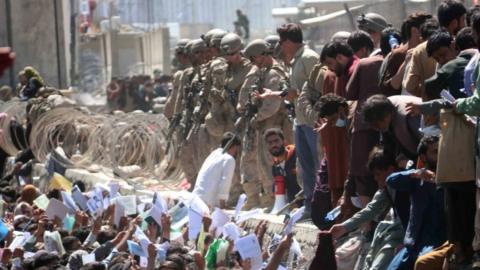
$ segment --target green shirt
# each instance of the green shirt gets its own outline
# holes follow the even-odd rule
[[[343,221],[343,225],[350,231],[354,230],[359,227],[363,224],[367,222],[371,221],[383,214],[386,210],[392,206],[391,201],[388,196],[386,189],[379,189],[375,194],[371,201],[367,205],[367,206],[358,212],[353,216],[349,219],[344,222]]]
[[[291,62],[291,72],[290,83],[292,88],[297,90],[298,94],[300,95],[304,85],[308,80],[311,72],[314,66],[319,63],[319,55],[314,51],[310,49],[305,46],[298,49]],[[296,122],[297,125],[302,125],[306,124],[306,117],[303,111],[299,109],[300,104],[298,104],[298,98],[295,102]]]

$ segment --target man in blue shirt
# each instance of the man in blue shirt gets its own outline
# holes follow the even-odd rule
[[[395,257],[387,270],[406,269],[413,269],[417,257],[428,252],[444,243],[446,239],[446,228],[443,203],[443,190],[437,188],[435,181],[435,177],[438,149],[438,142],[439,138],[436,136],[426,136],[420,141],[417,152],[421,161],[425,164],[425,168],[405,171],[392,174],[387,179],[387,185],[391,188],[397,191],[410,193],[410,204],[411,202],[409,221],[406,230],[404,241],[405,246]]]

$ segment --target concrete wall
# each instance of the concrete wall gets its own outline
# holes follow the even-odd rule
[[[170,36],[168,28],[160,28],[155,31],[147,33],[145,36],[144,48],[146,65],[147,74],[152,74],[154,69],[160,69],[165,74],[170,74],[171,70],[170,57],[170,46],[169,42]]]
[[[151,32],[140,33],[111,33],[111,42],[112,76],[123,76],[139,74],[148,74],[152,75],[154,69],[158,68],[164,73],[169,74],[171,70],[170,63],[169,36],[168,28],[160,28]]]
[[[55,87],[65,87],[69,84],[68,71],[69,57],[70,57],[68,44],[70,27],[69,21],[70,15],[70,11],[69,1],[56,0],[0,0],[0,46],[8,45],[7,36],[7,30],[9,25],[12,31],[12,46],[17,55],[14,67],[14,74],[17,74],[25,66],[30,65],[36,68],[42,75],[47,83]],[[0,84],[9,84],[9,73],[7,72],[0,80]],[[7,12],[11,13],[11,25],[7,24]],[[7,10],[7,1],[10,3],[10,10]]]
[[[142,74],[145,72],[144,67],[145,65],[143,61],[143,44],[143,34],[120,34],[112,33],[112,48],[112,76],[124,76],[136,74]]]
[[[105,86],[108,82],[108,79],[111,75],[111,53],[109,36],[107,33],[88,37],[82,37],[82,41],[79,45],[78,64],[78,68],[79,86],[83,91],[93,93],[91,92],[103,91]]]

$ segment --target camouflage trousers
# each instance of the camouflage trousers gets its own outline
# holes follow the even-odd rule
[[[250,152],[246,149],[242,149],[240,164],[240,173],[242,186],[247,196],[247,203],[245,207],[249,209],[257,207],[267,208],[271,208],[274,202],[273,185],[274,183],[272,173],[273,158],[269,152],[263,138],[263,133],[266,128],[256,129],[252,142]],[[244,135],[243,142],[247,139]]]

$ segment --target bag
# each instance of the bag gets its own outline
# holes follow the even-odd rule
[[[454,113],[450,110],[442,110],[440,117],[441,136],[439,142],[436,178],[437,183],[463,182],[475,180],[475,123],[471,122],[465,115],[459,115]]]
[[[366,240],[364,236],[358,230],[353,233],[348,235],[348,240],[342,244],[335,250],[336,264],[338,270],[350,270],[354,269],[360,254],[362,253],[362,248]]]

